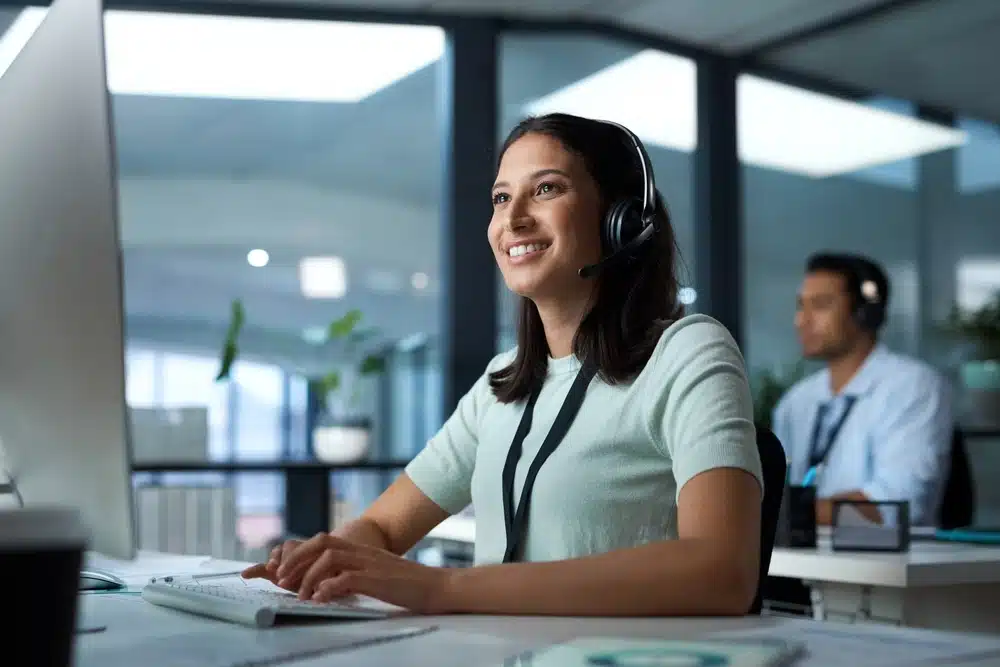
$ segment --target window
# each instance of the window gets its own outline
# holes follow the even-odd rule
[[[823,250],[862,253],[883,264],[891,280],[888,320],[882,338],[892,349],[917,355],[921,346],[921,283],[927,279],[921,258],[927,249],[922,229],[921,161],[964,142],[963,132],[916,118],[911,104],[881,98],[858,102],[835,98],[745,75],[738,82],[738,144],[743,167],[746,338],[744,344],[748,362],[754,370],[784,366],[799,359],[801,355],[793,324],[797,292],[808,255]]]

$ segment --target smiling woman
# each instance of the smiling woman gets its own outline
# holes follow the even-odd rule
[[[522,298],[517,349],[497,355],[448,420],[395,483],[357,520],[335,532],[277,547],[268,562],[250,568],[244,576],[267,578],[307,599],[328,600],[346,593],[368,594],[421,612],[586,615],[739,615],[748,612],[757,589],[762,485],[749,390],[740,351],[721,324],[703,315],[683,316],[674,271],[673,232],[641,142],[622,126],[564,114],[552,114],[520,122],[504,143],[492,195],[494,210],[487,235],[506,284]],[[472,503],[477,519],[475,567],[457,570],[428,567],[401,557],[435,525]]]

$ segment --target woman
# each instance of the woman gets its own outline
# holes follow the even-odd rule
[[[326,601],[348,593],[364,594],[424,613],[599,615],[742,615],[750,608],[758,582],[762,481],[748,385],[740,352],[725,328],[705,315],[682,317],[674,274],[674,235],[663,202],[655,196],[656,234],[629,259],[584,279],[579,270],[609,254],[601,235],[602,220],[613,201],[644,195],[642,162],[627,133],[612,125],[560,113],[522,121],[505,141],[492,194],[494,209],[487,236],[508,287],[522,297],[517,349],[495,357],[437,435],[360,518],[332,533],[276,547],[268,563],[250,567],[243,576],[264,577],[304,598]],[[476,517],[475,566],[461,569],[429,567],[401,557],[436,525],[472,502]],[[584,366],[597,374],[580,380],[582,401],[560,444],[538,470],[528,504],[521,495],[531,464]],[[528,506],[526,526],[508,528],[520,506]],[[522,455],[507,459],[518,430],[523,438]],[[530,423],[519,429],[527,405],[532,405]]]

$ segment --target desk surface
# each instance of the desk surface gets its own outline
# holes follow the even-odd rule
[[[77,636],[75,665],[89,667],[129,664],[139,656],[144,667],[158,667],[177,661],[168,645],[181,646],[186,650],[211,636],[221,646],[234,646],[240,642],[275,643],[279,638],[288,643],[288,634],[278,638],[275,633],[303,633],[291,641],[315,640],[317,633],[365,632],[367,627],[377,631],[395,627],[436,626],[435,632],[293,662],[296,667],[396,667],[441,667],[500,666],[513,655],[580,637],[610,637],[696,640],[721,633],[753,632],[806,642],[815,657],[795,663],[804,667],[837,664],[876,664],[870,659],[872,651],[903,651],[908,655],[902,664],[983,666],[1000,660],[1000,638],[885,627],[851,626],[806,620],[752,617],[736,619],[603,619],[464,616],[399,618],[342,625],[337,623],[256,630],[157,607],[137,597],[118,594],[84,595],[82,612],[86,623],[107,625],[105,632]],[[109,662],[109,648],[118,659]],[[950,654],[965,656],[943,659]]]
[[[821,538],[818,549],[795,549],[775,548],[771,554],[770,575],[813,580],[881,586],[906,587],[966,584],[1000,584],[1000,547],[966,544],[949,542],[913,541],[909,553],[897,554],[831,551],[828,539]],[[467,543],[475,543],[475,518],[460,515],[448,518],[429,533],[428,538]]]
[[[834,551],[830,548],[828,540],[821,539],[817,549],[797,549],[775,548],[771,554],[770,575],[823,581],[894,587],[913,587],[967,584],[1000,584],[1000,547],[931,541],[914,541],[908,552],[902,554]]]
[[[133,593],[83,593],[80,612],[84,626],[107,626],[105,631],[76,637],[76,667],[132,665],[141,654],[144,667],[177,664],[179,654],[209,640],[218,646],[235,646],[242,642],[269,645],[316,641],[318,635],[381,631],[402,627],[437,627],[436,632],[293,662],[297,667],[396,666],[460,667],[502,665],[505,659],[523,652],[580,637],[613,637],[693,640],[723,633],[754,633],[806,642],[815,657],[795,664],[808,667],[831,664],[872,664],[875,652],[905,664],[981,666],[1000,662],[1000,637],[937,632],[884,626],[852,626],[798,619],[754,617],[716,619],[504,617],[455,615],[444,617],[406,616],[377,621],[296,625],[259,630],[152,605]],[[225,570],[245,563],[201,561],[198,557],[174,557],[143,552],[139,560],[128,564],[132,573],[156,571],[172,567],[179,571]],[[116,563],[105,559],[104,565],[112,566]],[[962,658],[945,657],[962,653]]]

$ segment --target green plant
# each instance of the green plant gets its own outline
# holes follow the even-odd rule
[[[362,329],[358,328],[362,318],[360,310],[352,309],[339,318],[329,323],[327,327],[327,341],[340,341],[346,354],[349,358],[357,356],[361,345],[379,333],[374,328]],[[230,320],[223,344],[220,361],[220,367],[215,381],[221,381],[229,378],[234,363],[239,355],[239,338],[246,321],[245,310],[242,300],[236,299],[231,304]],[[342,389],[344,382],[343,371],[334,369],[309,381],[310,389],[315,393],[319,411],[324,414],[328,409],[327,398]],[[376,353],[363,354],[355,372],[360,377],[378,374],[384,371],[385,359],[383,355]],[[350,404],[356,401],[358,392],[356,386],[349,399]]]
[[[943,326],[945,333],[958,337],[974,344],[977,349],[977,354],[981,359],[990,360],[1000,360],[1000,290],[989,301],[978,309],[967,311],[956,305],[952,309]]]
[[[781,398],[793,385],[805,376],[806,369],[804,363],[800,360],[790,367],[777,372],[769,369],[760,371],[756,373],[751,383],[753,395],[754,411],[754,421],[756,425],[771,429],[773,412]]]

